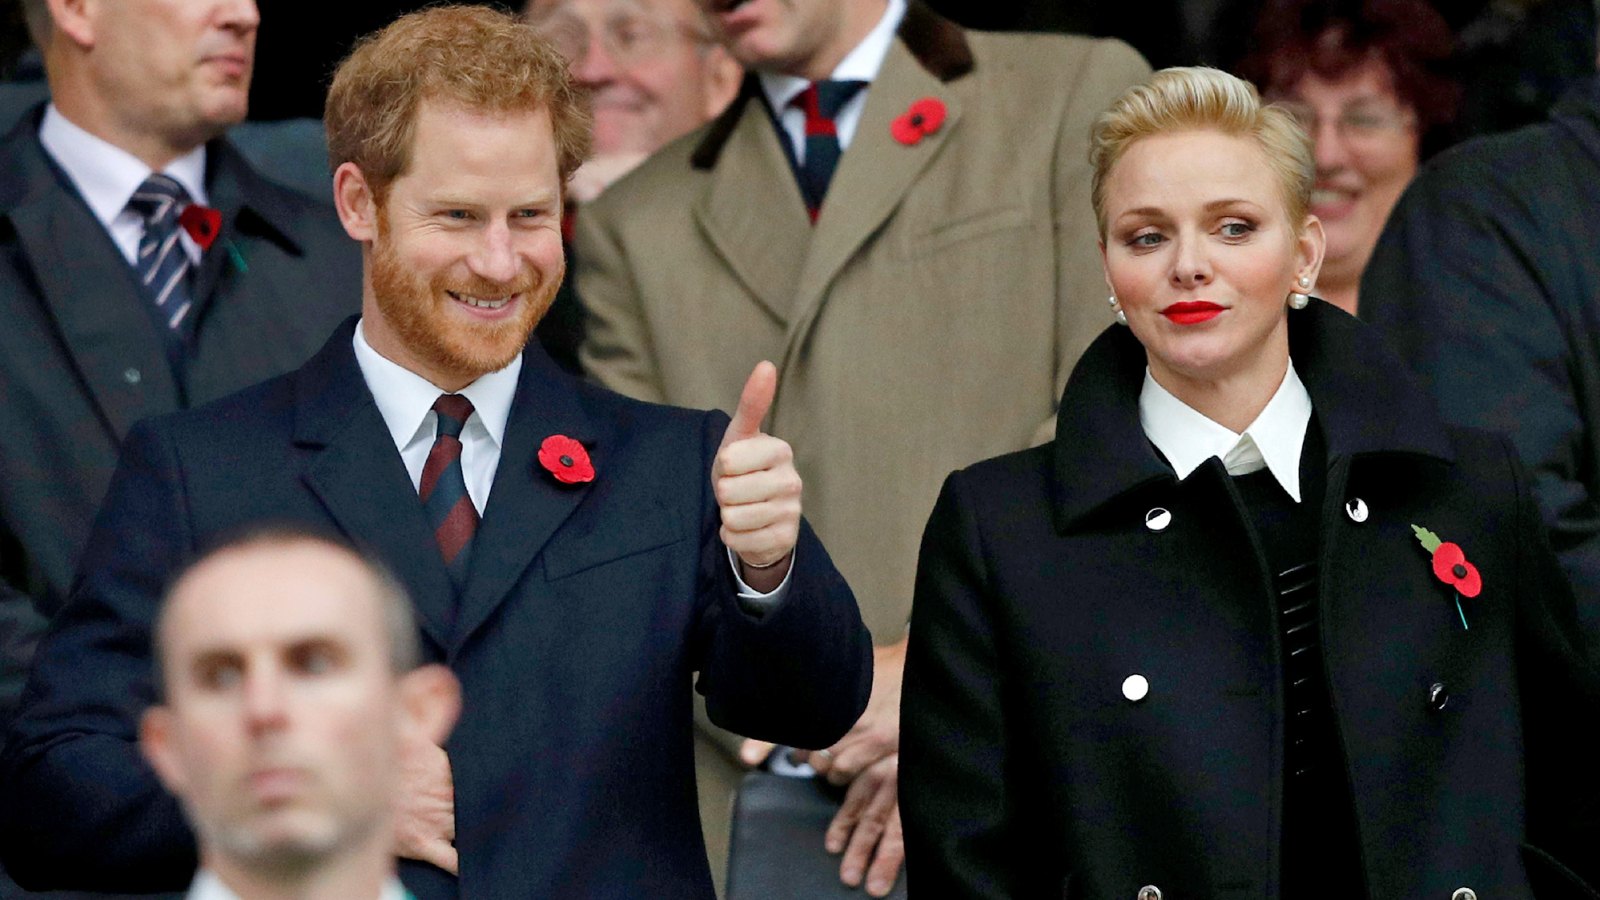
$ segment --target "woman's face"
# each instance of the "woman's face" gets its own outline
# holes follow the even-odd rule
[[[1359,279],[1392,208],[1417,171],[1419,160],[1419,135],[1414,110],[1402,104],[1394,89],[1392,72],[1380,57],[1371,57],[1339,78],[1330,80],[1308,71],[1282,98],[1273,98],[1296,114],[1314,141],[1316,172],[1311,211],[1323,222],[1327,242],[1326,279],[1350,284]]]
[[[1101,250],[1107,280],[1126,315],[1129,327],[1145,347],[1153,375],[1163,386],[1182,396],[1185,385],[1208,387],[1243,379],[1280,380],[1287,359],[1286,300],[1302,274],[1314,284],[1322,252],[1322,232],[1314,217],[1291,223],[1277,178],[1255,139],[1209,131],[1186,131],[1143,138],[1128,147],[1108,175],[1105,194],[1106,236]]]

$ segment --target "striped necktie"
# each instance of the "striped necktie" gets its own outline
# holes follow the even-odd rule
[[[181,241],[180,213],[191,202],[186,190],[168,175],[157,173],[148,177],[131,197],[127,206],[144,219],[144,230],[138,246],[135,268],[148,298],[154,305],[160,318],[171,332],[181,337],[186,336],[190,327],[189,316],[192,300],[187,281],[191,261]]]
[[[462,447],[460,435],[473,410],[471,402],[464,395],[443,394],[431,408],[437,413],[436,439],[423,468],[419,486],[419,494],[452,580],[458,592],[465,583],[472,539],[479,521],[479,516],[466,489],[461,459]]]
[[[837,129],[836,118],[843,106],[867,84],[863,81],[821,81],[812,83],[791,102],[803,111],[805,118],[805,135],[802,158],[797,169],[799,185],[813,223],[815,222],[842,152]]]

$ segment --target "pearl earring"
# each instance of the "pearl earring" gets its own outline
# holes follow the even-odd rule
[[[1291,292],[1288,297],[1288,304],[1290,308],[1298,310],[1306,308],[1309,304],[1310,300],[1308,293],[1311,287],[1311,279],[1307,276],[1302,275],[1296,280],[1301,292]]]
[[[1126,315],[1120,306],[1115,295],[1108,296],[1108,303],[1115,316],[1117,322],[1122,325],[1126,326],[1128,322]]]

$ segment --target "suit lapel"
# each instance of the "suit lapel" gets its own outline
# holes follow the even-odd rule
[[[755,297],[778,321],[788,321],[803,257],[800,251],[811,239],[811,226],[792,170],[760,95],[758,83],[753,75],[747,77],[738,117],[717,157],[706,192],[696,204],[693,214],[712,246]]]
[[[923,68],[900,39],[892,43],[879,74],[869,90],[864,110],[849,148],[843,153],[822,208],[799,279],[800,289],[789,318],[789,345],[794,347],[797,337],[804,333],[837,274],[886,221],[959,124],[961,108],[954,90]],[[926,97],[937,97],[946,106],[946,120],[937,132],[908,147],[890,137],[891,122],[906,112],[913,102]]]
[[[593,484],[561,484],[536,461],[539,447],[546,438],[558,434],[580,440],[593,457],[597,480],[606,477],[605,447],[597,446],[590,420],[577,400],[572,380],[558,370],[536,343],[529,343],[506,431],[501,456],[482,521],[473,543],[471,566],[461,603],[454,645],[459,648],[503,603],[555,532],[590,492]]]
[[[200,324],[218,292],[222,280],[231,271],[234,277],[245,277],[247,262],[238,252],[236,241],[246,233],[278,244],[291,255],[300,256],[301,251],[294,237],[296,217],[282,207],[234,147],[227,140],[214,140],[207,147],[207,180],[210,203],[222,214],[222,223],[216,240],[202,255],[200,264],[193,276],[196,321]],[[253,286],[257,291],[271,291],[270,281],[259,278]]]
[[[25,160],[22,178],[50,180],[49,189],[36,190],[11,210],[18,243],[38,282],[43,300],[100,412],[119,441],[137,420],[177,409],[179,395],[163,345],[146,310],[136,304],[144,302],[131,269],[105,231],[72,189],[59,185],[41,150],[34,150],[37,160]]]
[[[320,499],[343,533],[384,560],[409,588],[422,630],[440,647],[448,648],[456,631],[457,605],[453,588],[424,511],[397,450],[356,363],[351,343],[355,319],[351,319],[338,329],[325,347],[297,373],[296,445],[322,447],[303,475],[308,487]]]

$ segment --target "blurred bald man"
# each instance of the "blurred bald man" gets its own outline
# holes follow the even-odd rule
[[[410,754],[443,744],[459,710],[459,686],[448,668],[422,665],[411,603],[392,575],[342,545],[305,533],[268,531],[225,544],[190,567],[171,588],[155,628],[156,680],[163,697],[142,719],[140,746],[167,788],[179,798],[198,836],[201,868],[189,893],[190,900],[269,900],[400,900],[406,895],[395,873],[396,807],[401,797],[401,773]]]

